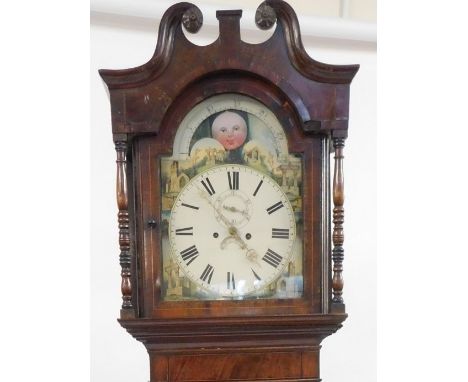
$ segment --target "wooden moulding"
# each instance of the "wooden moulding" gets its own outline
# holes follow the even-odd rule
[[[212,352],[221,349],[249,348],[253,349],[266,348],[284,349],[292,346],[305,347],[318,347],[323,339],[337,331],[342,325],[347,316],[346,314],[326,314],[320,315],[253,317],[247,319],[240,317],[224,317],[220,318],[174,319],[170,320],[160,319],[119,320],[120,324],[135,338],[145,344],[148,351],[157,352],[190,352],[196,350],[197,353]]]
[[[247,44],[240,39],[240,19],[243,11],[219,11],[217,15],[220,25],[219,38],[208,46],[197,46],[190,42],[183,33],[182,24],[186,25],[191,33],[201,28],[202,16],[197,7],[190,3],[178,3],[168,9],[162,19],[159,29],[157,46],[153,56],[147,63],[131,69],[113,70],[101,69],[99,73],[109,89],[112,109],[113,134],[158,134],[162,122],[168,110],[176,103],[179,96],[188,87],[199,81],[221,73],[239,74],[239,76],[254,76],[275,87],[289,98],[301,120],[301,127],[305,132],[329,134],[333,131],[346,131],[348,126],[349,86],[358,69],[359,65],[331,65],[314,60],[307,54],[301,41],[299,24],[296,14],[287,3],[277,0],[268,0],[259,9],[260,14],[267,12],[265,18],[260,17],[257,22],[267,28],[276,20],[276,28],[272,37],[261,44]]]
[[[191,320],[184,319],[166,320],[149,319],[131,320],[119,320],[129,333],[144,344],[148,351],[150,358],[152,382],[175,381],[251,381],[268,381],[273,382],[288,381],[319,382],[320,370],[319,363],[321,340],[339,329],[346,315],[341,314],[335,315],[324,315],[285,317],[257,317],[251,320],[239,318],[229,318],[215,319],[211,318]]]

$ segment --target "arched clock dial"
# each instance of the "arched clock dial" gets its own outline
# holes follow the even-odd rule
[[[288,198],[278,184],[270,177],[252,168],[241,165],[222,165],[210,169],[194,177],[180,192],[172,208],[169,221],[169,239],[173,259],[184,273],[193,283],[217,296],[228,297],[241,297],[263,289],[278,278],[291,260],[296,234],[295,215]]]
[[[269,130],[272,138],[271,143],[281,158],[286,158],[288,154],[287,140],[282,126],[273,112],[260,102],[250,97],[244,95],[231,93],[226,93],[211,97],[196,105],[183,119],[177,131],[173,147],[173,159],[186,159],[190,152],[190,144],[193,136],[201,123],[212,115],[227,110],[233,110],[242,111],[249,114],[265,125]]]

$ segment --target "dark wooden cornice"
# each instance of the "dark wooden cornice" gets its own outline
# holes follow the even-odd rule
[[[194,342],[197,347],[204,347],[209,349],[211,344],[218,347],[219,342],[223,342],[223,347],[237,347],[260,346],[265,341],[271,345],[272,341],[278,346],[299,345],[298,340],[304,346],[318,346],[323,339],[337,331],[342,326],[342,322],[347,318],[347,314],[329,314],[325,315],[257,317],[241,318],[228,317],[218,318],[176,319],[169,320],[161,319],[141,319],[119,320],[120,324],[134,337],[145,344],[151,350],[166,350],[177,347],[179,349],[193,347]]]
[[[160,23],[157,44],[155,51],[151,59],[146,63],[137,67],[126,69],[115,70],[103,69],[99,70],[99,73],[106,84],[110,89],[126,87],[134,87],[146,82],[152,78],[157,78],[164,70],[170,61],[174,46],[174,40],[177,30],[181,28],[181,24],[184,14],[188,13],[193,7],[201,13],[196,5],[186,2],[181,2],[170,7],[163,16]],[[198,22],[203,23],[201,18]]]
[[[295,12],[289,4],[281,0],[268,0],[263,3],[272,7],[275,11],[278,21],[282,26],[284,30],[284,36],[286,40],[286,44],[291,62],[294,66],[301,74],[310,79],[319,82],[337,84],[350,84],[359,69],[359,65],[333,65],[320,62],[313,59],[307,54],[302,42],[299,23]]]
[[[115,70],[101,69],[99,72],[104,81],[110,89],[116,88],[137,86],[157,77],[162,74],[169,63],[174,46],[174,42],[177,30],[181,28],[182,22],[191,33],[195,33],[202,27],[203,19],[201,11],[193,4],[186,2],[181,2],[170,7],[163,16],[160,24],[156,49],[151,59],[145,64],[134,68]],[[331,65],[314,60],[305,52],[300,33],[300,26],[296,14],[290,5],[281,0],[268,0],[263,3],[273,8],[284,31],[285,40],[291,62],[298,71],[307,78],[318,82],[338,84],[349,84],[359,69],[359,65]],[[242,11],[219,11],[218,16],[234,16],[240,19]],[[220,21],[224,19],[219,17]]]
[[[189,33],[197,33],[203,25],[203,15],[195,5],[187,2],[178,3],[167,10],[161,21],[156,49],[151,59],[143,65],[129,69],[113,70],[101,69],[99,73],[109,88],[112,108],[112,122],[114,134],[158,134],[163,120],[174,103],[186,90],[208,79],[218,77],[222,74],[231,75],[235,74],[240,82],[252,77],[257,77],[263,93],[270,94],[277,91],[282,93],[301,120],[301,127],[305,133],[324,133],[342,137],[347,137],[349,105],[349,86],[358,69],[359,65],[330,65],[312,59],[305,50],[300,35],[300,27],[294,10],[283,0],[267,0],[258,7],[256,18],[257,26],[262,29],[276,28],[272,37],[260,44],[250,44],[241,40],[240,28],[241,10],[216,12],[219,23],[219,38],[210,45],[198,46],[190,42],[183,33],[183,25]],[[181,110],[181,115],[187,114],[188,110]]]

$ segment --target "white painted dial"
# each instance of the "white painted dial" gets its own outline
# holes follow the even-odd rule
[[[194,177],[180,192],[172,208],[169,225],[169,239],[173,257],[188,278],[202,288],[217,296],[230,297],[241,297],[263,289],[278,278],[291,260],[296,233],[296,226],[294,213],[289,201],[279,185],[271,178],[256,170],[246,166],[229,164],[212,168]]]

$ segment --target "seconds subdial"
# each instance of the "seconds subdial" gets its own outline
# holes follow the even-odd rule
[[[229,221],[231,225],[240,228],[246,225],[250,221],[252,210],[251,205],[252,203],[245,193],[239,190],[229,190],[224,192],[217,198],[215,203],[216,209],[216,218],[219,222],[222,219],[219,210],[225,218]]]

